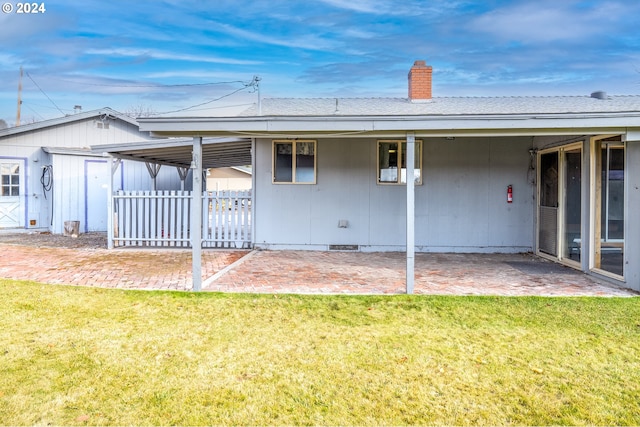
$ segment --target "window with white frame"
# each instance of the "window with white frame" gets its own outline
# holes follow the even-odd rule
[[[0,163],[0,196],[19,196],[20,185],[19,180],[19,163]]]
[[[273,183],[316,184],[316,140],[273,140]]]
[[[378,140],[377,160],[377,182],[380,184],[406,184],[406,142],[399,140]],[[415,140],[415,160],[414,162],[415,184],[422,184],[422,140]]]

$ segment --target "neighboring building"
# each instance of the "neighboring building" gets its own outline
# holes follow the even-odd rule
[[[92,153],[88,146],[96,144],[124,143],[151,139],[148,132],[140,132],[137,121],[108,108],[104,108],[21,126],[0,130],[0,173],[1,177],[0,200],[0,228],[20,228],[48,230],[54,233],[63,233],[65,221],[79,221],[81,232],[107,230],[107,183],[110,176],[107,158],[101,153]],[[117,171],[114,189],[150,189],[153,185],[153,180],[145,164],[124,160]],[[159,189],[180,189],[180,179],[174,167],[160,170],[155,182]]]
[[[250,166],[238,166],[235,167],[211,168],[207,170],[206,185],[206,189],[210,191],[227,191],[225,190],[239,191],[250,190],[252,187],[252,171]]]
[[[140,119],[141,129],[162,137],[177,136],[194,138],[193,149],[201,145],[205,159],[209,145],[196,142],[205,136],[239,138],[234,153],[239,153],[241,143],[253,158],[253,247],[267,249],[350,249],[364,251],[407,251],[408,276],[413,252],[531,252],[640,291],[640,96],[610,96],[598,91],[589,96],[432,98],[432,69],[418,60],[409,73],[409,98],[341,99],[263,99],[260,106],[237,117],[169,117]],[[126,154],[126,147],[110,147],[115,156]],[[250,136],[251,149],[245,147]]]

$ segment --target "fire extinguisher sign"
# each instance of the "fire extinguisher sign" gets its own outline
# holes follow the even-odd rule
[[[512,185],[508,185],[507,192],[507,203],[512,203],[513,201],[513,190]]]

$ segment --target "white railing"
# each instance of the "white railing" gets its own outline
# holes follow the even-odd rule
[[[114,217],[113,236],[114,246],[149,246],[172,247],[190,247],[191,192],[185,191],[118,191],[113,195]],[[203,192],[203,212],[202,247],[213,248],[249,248],[251,244],[251,191]]]

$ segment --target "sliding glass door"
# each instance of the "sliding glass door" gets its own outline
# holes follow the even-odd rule
[[[557,249],[558,245],[558,218],[559,198],[558,194],[559,184],[559,151],[555,151],[541,154],[540,158],[539,179],[539,187],[538,246],[540,252],[556,257],[558,253]]]
[[[595,142],[595,173],[594,228],[593,263],[592,267],[622,277],[624,273],[624,249],[625,245],[624,226],[624,193],[625,157],[624,146],[619,137],[613,137]]]
[[[540,153],[538,184],[539,182],[538,225],[538,249],[539,253],[570,263],[580,264],[582,255],[581,245],[582,215],[582,146],[574,144],[570,146],[557,148]]]
[[[581,263],[581,249],[582,191],[582,149],[579,147],[562,151],[562,176],[563,192],[562,215],[563,219],[562,224],[562,259]]]

